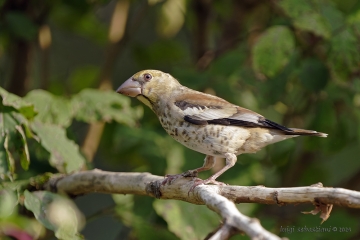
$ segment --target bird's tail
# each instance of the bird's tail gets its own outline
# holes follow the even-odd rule
[[[286,132],[287,135],[305,135],[312,136],[323,137],[327,137],[328,134],[324,133],[311,130],[300,129],[294,128],[288,128],[293,131],[291,132]]]

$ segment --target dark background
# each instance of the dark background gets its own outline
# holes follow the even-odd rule
[[[147,1],[69,0],[2,0],[0,6],[0,85],[8,91],[23,97],[33,89],[43,89],[57,96],[68,98],[86,88],[115,89],[136,72],[145,69],[157,69],[170,73],[185,86],[219,96],[237,105],[251,109],[285,126],[317,130],[329,134],[328,138],[300,137],[272,145],[257,153],[239,156],[237,164],[220,177],[219,181],[237,185],[264,185],[268,187],[285,187],[308,186],[321,181],[325,186],[360,190],[360,124],[360,2],[356,0],[285,0],[281,1],[255,0],[231,1],[191,0],[151,0]],[[88,161],[88,168],[98,168],[111,171],[144,172],[160,175],[180,172],[202,166],[204,156],[182,146],[165,133],[154,114],[136,99],[131,101],[133,107],[143,108],[143,115],[132,127],[114,122],[96,125],[74,120],[71,125],[66,126],[67,136],[78,144]],[[148,197],[92,194],[74,200],[88,219],[82,234],[88,239],[202,239],[219,224],[219,217],[204,207],[175,201],[156,200]],[[253,204],[238,204],[242,213],[259,219],[265,228],[283,237],[294,239],[360,239],[360,211],[335,206],[330,218],[321,225],[319,216],[305,215],[300,212],[313,210],[312,205],[280,206]],[[48,171],[57,172],[35,154],[31,154],[32,163],[29,172],[19,172],[18,179],[24,179]],[[338,231],[330,233],[300,233],[295,230],[303,226],[328,228],[337,227]],[[280,232],[281,227],[295,227],[294,234]],[[340,227],[351,228],[349,233],[340,233]],[[210,176],[211,172],[200,173],[201,179]],[[222,160],[216,166],[216,170],[224,164]],[[43,239],[51,238],[48,233]],[[233,239],[248,238],[238,236]]]

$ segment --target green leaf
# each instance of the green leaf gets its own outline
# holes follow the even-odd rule
[[[169,230],[179,237],[181,239],[204,239],[208,233],[212,231],[219,223],[219,218],[215,213],[211,211],[205,206],[195,205],[180,201],[172,200],[165,201],[161,200],[155,200],[153,205],[158,215],[162,216],[168,224]],[[197,213],[194,215],[195,211]]]
[[[331,26],[325,18],[321,15],[317,13],[310,13],[306,15],[304,15],[294,20],[294,23],[295,27],[299,28],[299,29],[312,32],[317,35],[323,37],[327,39],[330,38],[331,34]]]
[[[46,217],[46,213],[44,210],[43,206],[46,206],[48,203],[45,198],[45,196],[42,197],[40,196],[35,195],[35,193],[32,193],[27,190],[26,189],[24,193],[25,199],[24,204],[27,209],[33,212],[37,220],[40,222],[47,228],[54,231],[55,227],[50,223]],[[37,192],[39,193],[37,194],[43,193],[41,192]],[[44,193],[46,193],[47,192],[43,192]]]
[[[33,40],[36,36],[37,32],[37,28],[35,24],[31,21],[29,17],[24,14],[24,12],[16,11],[11,11],[5,14],[5,21],[7,25],[9,30],[16,36],[25,40]]]
[[[55,125],[41,123],[39,122],[35,122],[31,124],[31,128],[37,135],[40,139],[40,143],[50,154],[50,164],[56,168],[57,168],[59,172],[68,173],[80,170],[85,163],[84,157],[80,154],[79,150],[79,146],[71,140],[68,139],[66,135],[65,129]]]
[[[345,22],[345,18],[343,13],[339,10],[337,8],[333,2],[328,2],[325,4],[321,5],[322,12],[321,10],[321,12],[324,17],[325,17],[331,28],[331,30],[336,36],[336,31],[337,31],[343,27],[346,23]]]
[[[25,101],[21,98],[15,95],[8,92],[2,88],[0,86],[0,95],[2,99],[2,105],[12,107],[16,109],[17,111],[23,115],[28,119],[32,119],[37,113],[34,109],[34,107],[32,104]]]
[[[19,153],[20,157],[20,161],[21,165],[24,170],[28,170],[28,168],[30,164],[30,156],[26,139],[24,130],[23,130],[21,126],[16,126],[16,129],[21,137],[21,144],[22,145],[18,146],[17,150]]]
[[[312,32],[317,35],[323,37],[327,39],[331,37],[331,29],[332,31],[331,25],[327,19],[321,14],[317,10],[317,8],[321,8],[317,4],[313,4],[311,1],[283,0],[279,4],[283,9],[292,19],[296,28],[303,30]]]
[[[44,191],[30,192],[26,190],[24,193],[25,197],[24,203],[26,208],[34,213],[36,219],[47,228],[55,232],[55,236],[59,239],[83,239],[79,233],[84,224],[84,218],[82,214],[73,202],[66,198],[57,194],[52,193]]]
[[[9,135],[6,135],[5,138],[4,147],[6,151],[6,154],[8,162],[8,166],[10,174],[14,174],[15,170],[15,160],[13,156],[12,152],[9,146]]]
[[[272,81],[266,81],[260,84],[254,79],[250,84],[257,88],[259,92],[253,92],[260,107],[266,107],[270,105],[276,104],[284,95],[288,95],[286,87],[293,77],[292,77],[298,70],[298,62],[300,59],[300,54],[297,49],[291,57],[289,62],[283,70],[277,75],[270,80]],[[266,117],[271,118],[274,122],[277,117],[281,121],[280,115],[276,117],[270,111]],[[255,109],[257,108],[251,109],[256,106],[249,106],[250,109],[258,111],[261,109]],[[257,97],[257,93],[261,94],[261,98]],[[249,100],[247,99],[243,99],[243,103]]]
[[[355,12],[352,14],[348,15],[347,19],[346,20],[348,21],[346,22],[354,26],[360,27],[360,8],[359,10]]]
[[[18,192],[22,191],[28,187],[29,187],[30,182],[33,181],[32,178],[30,179],[22,180],[8,181],[4,182],[6,181],[1,182],[0,186],[0,190],[9,190],[14,192]]]
[[[344,81],[348,80],[348,77],[350,73],[357,70],[360,63],[360,50],[358,42],[359,42],[353,31],[349,27],[336,35],[331,39],[330,43],[331,49],[329,55],[328,61],[335,75],[339,78]]]
[[[161,11],[158,15],[159,19],[158,20],[157,29],[161,36],[168,37],[168,38],[172,37],[178,33],[183,25],[185,21],[186,5],[186,1],[184,0],[169,0],[164,2],[161,7]]]
[[[51,20],[57,25],[63,28],[68,29],[76,33],[92,39],[103,45],[106,43],[108,38],[107,33],[107,28],[105,24],[95,15],[93,13],[89,8],[89,2],[83,0],[79,1],[69,1],[62,1],[68,4],[57,4],[56,8],[52,9]],[[77,5],[76,9],[73,5]],[[99,4],[99,1],[96,2]]]
[[[140,203],[136,206],[134,199],[134,195],[124,195],[116,194],[118,195],[113,195],[113,199],[116,204],[116,213],[120,218],[123,224],[131,229],[131,235],[136,237],[138,239],[174,239],[175,236],[171,233],[164,227],[154,224],[150,221],[143,214],[139,214],[138,210],[140,209],[137,206],[147,207]],[[156,227],[156,231],[152,230]]]
[[[357,172],[360,167],[360,162],[354,160],[354,156],[356,156],[358,152],[359,148],[357,144],[350,144],[352,145],[345,146],[331,156],[321,162],[317,163],[322,169],[326,169],[327,174],[329,174],[328,185],[330,186],[334,186],[350,180],[354,176],[356,176]],[[340,168],[343,171],[339,171]],[[341,159],[341,161],[338,160]]]
[[[105,25],[102,21],[101,22],[97,16],[92,13],[91,13],[84,15],[80,18],[76,19],[77,20],[74,25],[74,22],[70,23],[72,24],[72,30],[77,33],[86,36],[84,37],[89,37],[97,41],[98,44],[105,45],[107,42],[107,30],[106,23]]]
[[[166,138],[165,141],[167,142],[163,145],[168,147],[165,148],[168,150],[166,155],[167,168],[165,172],[168,174],[175,174],[182,171],[181,170],[181,169],[184,164],[185,160],[184,155],[184,148],[180,145],[176,143],[172,144],[168,142]]]
[[[8,163],[5,146],[5,138],[6,136],[2,134],[0,134],[0,179],[2,179],[4,180],[9,170]]]
[[[255,70],[264,74],[270,77],[272,77],[279,73],[286,65],[289,61],[295,50],[295,46],[294,37],[291,31],[287,27],[281,26],[274,26],[267,29],[259,38],[255,44],[252,52],[253,58],[253,66]]]
[[[95,66],[83,66],[85,67],[78,68],[74,70],[68,80],[71,86],[71,90],[73,93],[77,93],[86,88],[95,87],[96,85],[96,81],[99,75],[100,71],[99,67]]]
[[[9,171],[5,173],[12,175],[15,171],[15,160],[13,156],[14,149],[13,146],[13,141],[16,141],[16,128],[18,125],[18,123],[14,118],[12,114],[14,111],[14,109],[9,107],[2,107],[0,114],[0,133],[2,137],[3,147],[4,152],[0,155],[5,156],[7,168],[4,163],[2,163],[3,169],[7,169]]]
[[[230,76],[238,71],[239,71],[239,67],[246,64],[245,62],[247,59],[247,50],[248,52],[247,46],[245,47],[243,46],[244,44],[235,49],[227,52],[214,59],[214,60],[210,66],[211,77],[212,76],[216,75],[225,76]],[[223,82],[221,80],[221,85],[224,86]],[[215,89],[218,91],[218,88]]]
[[[0,170],[1,178],[5,177],[4,173],[10,177],[15,173],[16,160],[20,160],[23,169],[27,170],[30,162],[30,157],[27,144],[25,133],[23,127],[27,128],[27,121],[22,115],[18,113],[14,107],[10,107],[1,105],[0,108],[0,132],[1,136],[0,159]]]
[[[0,220],[8,217],[14,213],[14,210],[16,206],[18,203],[15,193],[9,190],[1,190],[0,193],[0,203],[1,201],[0,208]]]
[[[120,123],[124,123],[133,126],[135,123],[135,119],[139,118],[142,113],[141,108],[133,109],[130,106],[130,99],[126,97],[120,95],[112,91],[103,91],[92,89],[85,89],[73,97],[72,102],[72,110],[77,120],[87,122],[89,123],[98,121],[102,121],[109,122],[113,120]]]
[[[113,197],[113,199],[116,204],[116,212],[121,218],[123,223],[127,226],[132,226],[137,219],[136,218],[133,207],[134,207],[134,195],[125,195],[115,194],[111,196]]]
[[[70,101],[62,97],[55,96],[48,92],[43,90],[34,90],[28,93],[24,98],[25,101],[31,102],[39,113],[34,119],[45,123],[49,123],[62,126],[67,127],[71,124],[72,119],[72,115]]]
[[[323,89],[326,85],[330,77],[329,72],[326,66],[320,61],[316,59],[310,58],[311,59],[306,59],[303,63],[300,69],[299,77],[303,85],[308,89],[312,91],[319,91]]]
[[[150,62],[152,66],[161,66],[166,65],[171,62],[176,62],[180,61],[185,58],[184,54],[187,50],[180,41],[173,40],[160,40],[147,45],[139,44],[134,46],[133,53],[134,57],[139,64],[144,68],[148,66]]]

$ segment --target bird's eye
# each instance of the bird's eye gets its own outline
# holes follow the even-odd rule
[[[150,81],[152,79],[152,75],[148,73],[146,73],[144,74],[144,78],[146,81]]]

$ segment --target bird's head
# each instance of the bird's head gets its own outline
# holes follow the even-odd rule
[[[132,97],[137,97],[141,101],[150,107],[153,103],[157,102],[162,99],[166,101],[166,100],[173,90],[181,85],[176,79],[169,74],[156,70],[144,70],[135,74],[123,83],[117,90],[118,93]]]

